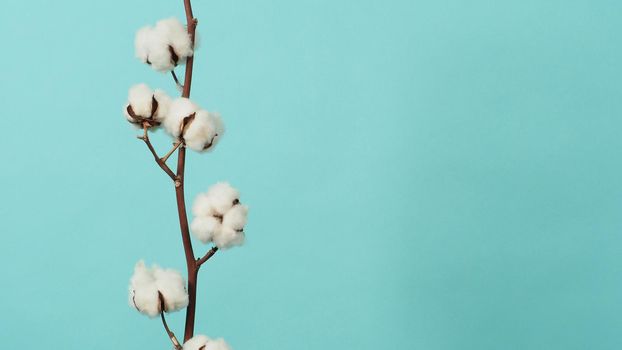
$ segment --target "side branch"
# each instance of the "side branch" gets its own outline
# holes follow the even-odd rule
[[[214,247],[208,251],[202,258],[198,259],[197,260],[196,264],[198,269],[198,267],[199,267],[209,259],[218,251],[218,247]]]
[[[164,300],[162,295],[159,291],[158,293],[160,302],[160,310],[161,310],[160,314],[162,322],[166,332],[170,339],[173,345],[176,350],[182,350],[182,347],[175,335],[169,328],[164,315],[164,311],[165,307]]]
[[[138,138],[144,141],[150,151],[154,157],[155,160],[162,170],[174,181],[178,180],[175,174],[165,163],[166,159],[160,158],[154,148],[149,139],[147,128],[147,124],[143,124],[144,133],[143,136],[139,136]]]

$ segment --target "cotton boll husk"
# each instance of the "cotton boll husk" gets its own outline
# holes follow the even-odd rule
[[[171,135],[176,138],[180,136],[181,131],[181,127],[184,119],[193,113],[197,112],[201,108],[193,102],[187,98],[176,98],[170,105],[168,113],[164,120],[163,125],[166,131]]]
[[[218,130],[217,131],[218,125],[214,117],[210,115],[210,113],[204,110],[201,110],[196,112],[195,118],[187,128],[183,135],[186,145],[190,148],[198,152],[202,152],[212,148],[215,144],[217,140]]]
[[[245,236],[244,232],[239,232],[234,229],[223,225],[220,231],[214,233],[212,240],[218,248],[223,249],[229,248],[233,246],[238,246],[243,244],[245,240]]]
[[[191,231],[195,237],[204,243],[206,243],[212,240],[215,233],[219,232],[222,228],[220,221],[216,218],[212,216],[198,216],[193,219],[191,226]]]
[[[183,350],[198,350],[202,347],[206,345],[210,340],[207,336],[203,335],[196,335],[190,339],[183,344]]]
[[[165,307],[164,310],[168,312],[176,311],[186,307],[189,301],[187,292],[185,288],[185,283],[184,279],[180,273],[171,269],[167,269],[155,268],[153,272],[157,289],[162,295],[165,303]]]
[[[167,39],[169,45],[171,45],[179,58],[179,63],[185,60],[186,57],[192,56],[193,53],[191,39],[184,25],[176,18],[169,18],[157,22],[155,28],[155,33],[160,36]]]
[[[138,311],[151,317],[157,316],[160,312],[158,290],[155,283],[155,279],[152,273],[145,265],[143,261],[139,261],[135,267],[134,273],[130,280],[129,291],[129,299],[128,301],[130,306],[137,309]]]
[[[218,213],[223,214],[227,212],[233,206],[233,202],[240,197],[239,191],[232,187],[229,183],[225,182],[219,182],[209,188],[207,194],[210,198],[214,208]]]
[[[238,204],[234,206],[224,215],[222,225],[225,227],[231,228],[235,230],[242,230],[247,222],[248,207],[246,205]]]

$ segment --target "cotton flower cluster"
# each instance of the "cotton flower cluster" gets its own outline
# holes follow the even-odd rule
[[[239,198],[239,191],[235,189],[225,182],[221,182],[211,186],[207,192],[198,195],[194,202],[192,210],[195,217],[192,222],[191,229],[195,237],[205,243],[212,241],[218,248],[226,248],[237,245],[243,244],[245,236],[243,230],[247,220],[248,207],[240,203]]]
[[[141,124],[146,121],[151,126],[156,126],[164,120],[168,113],[169,107],[171,104],[171,98],[164,92],[160,90],[153,91],[150,87],[145,84],[138,84],[130,87],[128,94],[128,102],[124,109],[124,114],[129,122],[135,124]]]
[[[175,18],[169,18],[157,22],[155,27],[147,26],[140,29],[137,33],[135,39],[135,51],[136,55],[141,61],[150,65],[156,70],[162,72],[168,72],[174,69],[179,63],[185,63],[187,58],[193,55],[192,41],[183,24]]]
[[[215,339],[211,339],[204,335],[197,335],[187,341],[183,346],[183,350],[231,350],[228,344],[221,338]]]
[[[151,317],[155,317],[163,311],[170,312],[179,310],[186,307],[189,301],[187,292],[185,288],[185,281],[180,273],[171,269],[163,269],[155,265],[151,268],[147,268],[143,261],[139,261],[135,267],[134,273],[130,280],[129,291],[129,304],[140,312]],[[164,301],[164,310],[161,310],[160,293]]]
[[[172,103],[164,123],[165,130],[175,138],[182,138],[188,147],[198,152],[211,150],[216,144],[224,132],[224,126],[221,118],[218,113],[211,113],[202,109],[188,98],[177,98]]]
[[[124,114],[129,122],[138,125],[147,122],[150,128],[162,124],[168,133],[176,139],[182,139],[187,147],[198,152],[210,151],[217,143],[224,133],[224,125],[219,114],[206,111],[202,109],[188,98],[178,98],[172,101],[170,97],[160,90],[153,90],[145,84],[137,84],[130,88],[128,95],[128,102],[124,108]]]

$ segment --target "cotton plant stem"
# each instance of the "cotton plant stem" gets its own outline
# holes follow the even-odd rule
[[[186,148],[182,141],[178,148],[177,167],[175,186],[176,196],[182,241],[186,260],[188,279],[188,291],[189,301],[186,311],[186,315],[184,337],[184,343],[194,336],[194,328],[196,308],[197,284],[198,273],[200,266],[216,252],[217,248],[212,249],[202,259],[196,259],[194,253],[190,236],[184,196],[184,179]],[[184,7],[186,16],[187,28],[191,41],[193,48],[194,46],[196,28],[198,21],[194,16],[192,10],[191,0],[184,0]],[[186,59],[184,82],[182,90],[182,97],[189,98],[192,80],[194,54]]]

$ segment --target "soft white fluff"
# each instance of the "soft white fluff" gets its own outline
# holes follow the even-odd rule
[[[155,27],[146,26],[138,30],[135,39],[135,51],[136,55],[142,62],[150,64],[155,69],[162,72],[168,72],[174,69],[176,65],[184,63],[188,57],[193,55],[192,43],[190,37],[182,23],[175,18],[169,18],[157,22]],[[171,48],[178,57],[177,63],[175,62],[171,53]]]
[[[195,237],[205,243],[212,241],[218,248],[228,248],[234,246],[243,244],[245,237],[243,230],[247,222],[248,207],[239,203],[239,191],[224,181],[210,187],[206,193],[200,194],[196,197],[192,209],[194,218],[191,224],[191,231]]]
[[[231,350],[228,344],[221,338],[215,339],[211,339],[204,335],[197,335],[187,341],[183,346],[183,350]]]
[[[183,136],[186,144],[188,147],[198,152],[208,151],[212,149],[224,132],[224,127],[219,114],[215,113],[210,113],[204,110],[200,110],[196,114],[194,119],[186,129]]]
[[[128,102],[124,107],[123,112],[127,119],[132,123],[140,123],[142,119],[151,120],[158,122],[162,122],[168,114],[168,111],[171,103],[171,99],[164,91],[158,90],[153,91],[148,85],[140,83],[131,87],[128,92]],[[130,105],[137,118],[132,117],[128,112],[128,108]],[[157,102],[157,107],[155,111],[153,111],[153,101],[154,97]]]
[[[180,137],[182,130],[183,119],[200,110],[200,107],[189,99],[184,97],[173,100],[169,108],[168,114],[164,121],[163,125],[166,131],[174,137],[176,138]]]
[[[171,104],[164,122],[164,127],[169,134],[176,138],[183,138],[187,147],[199,152],[208,151],[213,148],[224,133],[224,126],[219,114],[215,113],[211,113],[202,109],[190,99],[181,97],[174,100]],[[194,113],[194,119],[188,120],[184,126],[184,119],[188,117]]]
[[[210,198],[211,206],[216,212],[224,215],[225,212],[232,208],[235,200],[239,200],[240,194],[238,190],[233,187],[227,182],[220,182],[211,186],[207,191],[206,196]]]
[[[130,280],[129,291],[129,305],[135,308],[140,312],[151,317],[159,315],[162,310],[160,306],[159,293],[162,294],[164,301],[164,311],[169,312],[180,310],[188,305],[188,295],[185,286],[185,281],[180,273],[171,269],[163,269],[155,265],[150,268],[146,267],[142,260],[136,264],[134,273]]]

